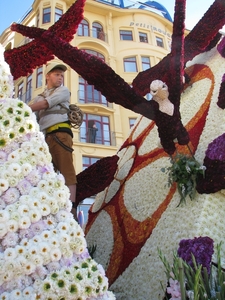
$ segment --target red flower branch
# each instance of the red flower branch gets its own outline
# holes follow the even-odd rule
[[[76,205],[79,205],[80,202],[86,198],[94,195],[100,192],[106,188],[112,181],[117,168],[117,163],[120,158],[116,155],[110,157],[106,157],[99,160],[77,175],[77,186],[76,201]]]
[[[11,73],[15,79],[16,79],[22,76],[26,76],[31,73],[32,73],[35,68],[46,63],[54,58],[53,52],[50,50],[38,40],[34,40],[29,43],[20,47],[10,50],[5,51],[4,55],[6,61],[10,67]],[[77,0],[59,20],[47,30],[68,42],[71,41],[78,28],[79,24],[83,18],[85,0]],[[14,23],[11,27],[11,30],[19,32],[23,35],[32,38],[36,38],[45,30],[38,28],[32,27],[28,27]]]
[[[221,29],[225,22],[225,2],[222,0],[215,0],[215,1],[202,18],[186,37],[184,41],[184,64],[189,60],[193,59],[197,55],[207,50],[218,42],[220,36],[222,36],[217,32]],[[149,87],[151,82],[156,79],[159,79],[167,83],[170,92],[171,91],[171,87],[169,83],[171,74],[170,73],[169,65],[168,61],[170,61],[172,54],[170,53],[161,61],[155,66],[145,71],[139,73],[134,80],[132,84],[136,92],[142,95],[146,95],[149,91]]]

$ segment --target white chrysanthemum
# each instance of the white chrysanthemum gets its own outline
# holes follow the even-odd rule
[[[43,259],[41,255],[33,255],[32,258],[33,263],[37,266],[42,266],[43,264]]]
[[[9,232],[16,232],[18,230],[19,224],[18,226],[18,221],[15,220],[15,219],[12,219],[8,220],[6,224],[7,230]]]
[[[24,271],[25,275],[29,275],[33,273],[35,271],[36,267],[36,265],[32,262],[27,260],[25,265],[24,267]]]
[[[59,207],[57,204],[52,201],[51,203],[50,201],[50,209],[51,213],[55,215],[56,214],[58,213],[60,208]]]
[[[69,228],[69,226],[67,222],[59,222],[57,226],[57,229],[61,232],[67,232]]]
[[[51,215],[48,215],[45,219],[45,223],[46,223],[49,229],[54,230],[57,224],[57,220],[56,220],[55,216]]]
[[[31,223],[30,217],[28,216],[22,216],[19,221],[19,228],[22,229],[28,229],[30,227]]]
[[[50,254],[51,261],[59,261],[61,258],[62,254],[60,250],[61,249],[55,248],[53,249],[51,249]]]
[[[52,249],[55,248],[59,248],[60,245],[59,240],[59,239],[55,237],[51,237],[49,241],[49,243]]]
[[[37,199],[33,198],[35,199],[30,199],[29,205],[30,209],[40,209],[41,205],[41,202]]]
[[[29,206],[25,204],[20,204],[22,205],[19,205],[18,209],[18,213],[22,216],[28,216],[30,211],[30,210]]]
[[[18,212],[17,210],[16,212],[14,207],[11,208],[8,206],[7,205],[6,210],[7,208],[10,213],[10,217],[11,219],[17,221],[15,222],[19,222],[19,221],[21,217],[19,213]]]
[[[37,235],[34,237],[33,238],[30,242],[34,243],[35,245],[39,245],[42,241],[42,237],[41,239],[40,235]]]
[[[51,231],[47,230],[45,230],[40,234],[40,238],[41,237],[43,241],[48,241],[50,239],[51,235]]]
[[[70,216],[70,213],[64,210],[60,210],[56,215],[56,217],[59,222],[63,222],[67,221]]]
[[[26,248],[24,246],[20,245],[16,245],[15,249],[17,256],[25,256],[27,251],[26,252]]]
[[[17,149],[14,151],[10,153],[9,152],[8,159],[8,163],[16,163],[20,160],[22,155],[23,155],[21,148]]]
[[[46,191],[47,187],[48,187],[48,183],[47,180],[40,180],[37,185],[37,186],[40,190],[41,191]]]
[[[70,243],[70,248],[74,253],[79,255],[80,254],[84,251],[87,246],[86,241],[83,237],[79,237],[78,239],[77,237],[71,242]]]
[[[1,178],[0,179],[0,192],[2,193],[8,189],[9,185],[9,184],[8,180]]]
[[[32,209],[29,211],[29,215],[31,222],[31,223],[35,223],[39,221],[41,219],[42,215],[39,209]]]
[[[6,210],[0,210],[0,223],[6,223],[10,218],[10,213]]]
[[[49,205],[45,204],[41,204],[40,207],[40,209],[42,216],[47,216],[51,213],[51,209]]]
[[[30,194],[31,198],[37,198],[39,194],[40,193],[41,193],[40,189],[37,187],[32,187],[30,191],[29,192],[29,196]]]
[[[22,300],[22,296],[23,296],[21,291],[18,289],[15,290],[10,293],[10,299],[18,300]]]
[[[59,236],[59,240],[61,245],[70,243],[70,237],[67,233],[63,232],[61,233],[60,231]]]
[[[4,293],[1,293],[0,298],[0,300],[10,300],[10,293],[6,292],[2,292]]]
[[[29,286],[27,287],[23,290],[22,295],[24,300],[33,300],[35,299],[35,295],[33,287]]]
[[[20,180],[20,178],[10,177],[9,176],[8,183],[10,187],[16,187],[18,184]]]
[[[15,248],[7,248],[4,252],[4,259],[8,260],[12,260],[16,258],[17,256],[17,254]]]
[[[50,248],[49,244],[47,243],[49,242],[44,242],[42,241],[38,246],[38,248],[40,252],[39,252],[42,256],[47,257],[45,256],[49,256]]]
[[[32,170],[32,166],[28,163],[24,163],[21,167],[21,169],[23,176],[27,176],[31,171]]]

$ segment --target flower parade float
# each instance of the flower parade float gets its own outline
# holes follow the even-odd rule
[[[1,46],[0,69],[0,267],[0,299],[46,299],[69,299],[73,300],[78,299],[115,299],[113,293],[108,290],[108,280],[102,266],[91,258],[89,254],[83,230],[74,219],[70,209],[72,204],[69,198],[69,191],[62,175],[55,172],[51,161],[51,157],[44,136],[39,130],[39,126],[34,115],[29,107],[19,99],[12,98],[13,86],[13,79],[9,71],[8,65],[3,61],[3,50]],[[99,168],[93,164],[92,169]],[[84,179],[85,173],[79,175]],[[117,160],[113,157],[115,166]],[[106,160],[104,164],[109,169]]]
[[[13,24],[12,29],[34,39],[30,44],[5,52],[5,59],[9,63],[13,77],[23,76],[36,67],[46,62],[46,57],[40,54],[32,60],[33,54],[37,52],[37,44],[42,43],[49,55],[55,54],[104,95],[109,102],[113,102],[140,114],[128,137],[117,153],[119,160],[113,179],[97,196],[89,212],[89,216],[85,231],[88,245],[95,248],[94,257],[104,268],[109,281],[109,289],[115,294],[117,299],[155,300],[164,298],[166,289],[170,299],[199,299],[194,284],[190,285],[188,293],[183,293],[176,274],[165,272],[166,261],[163,257],[162,252],[170,264],[174,263],[174,250],[178,249],[178,254],[192,266],[190,253],[197,256],[192,261],[202,265],[207,270],[209,263],[217,264],[221,268],[219,257],[225,257],[224,233],[225,219],[225,195],[224,140],[225,125],[224,121],[225,93],[224,85],[225,55],[225,41],[218,32],[225,23],[225,1],[216,0],[195,27],[184,39],[185,0],[176,0],[171,52],[156,65],[150,69],[140,73],[134,78],[132,87],[103,62],[97,58],[71,46],[68,42],[70,38],[71,29],[66,27],[65,18],[46,30]],[[150,85],[155,79],[166,83],[169,93],[168,97],[174,108],[172,115],[160,110],[159,104],[154,100],[148,102],[143,96],[150,91]],[[196,190],[195,197],[189,198],[190,193],[185,194],[185,204],[181,203],[182,189],[177,188],[178,181],[185,174],[191,180],[191,191]],[[183,161],[189,162],[179,176],[168,183],[168,173],[161,170],[182,165]],[[69,20],[72,14],[72,7],[85,4],[78,0],[66,13]],[[81,200],[83,195],[82,180],[77,182]],[[220,245],[219,253],[211,249],[214,245]],[[204,252],[209,251],[205,260],[199,259]],[[85,176],[93,177],[93,172],[89,173],[88,168]],[[201,269],[195,266],[200,279]],[[197,175],[193,180],[192,176],[195,171]],[[73,22],[79,22],[77,15]],[[198,172],[204,166],[205,172]],[[100,174],[96,172],[95,179]]]

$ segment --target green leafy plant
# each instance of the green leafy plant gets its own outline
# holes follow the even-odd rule
[[[174,157],[170,159],[171,163],[171,166],[167,168],[162,168],[161,171],[168,173],[168,185],[171,186],[175,181],[177,184],[177,188],[181,198],[178,206],[186,201],[186,197],[189,196],[192,201],[195,197],[196,191],[196,180],[199,175],[204,176],[206,168],[199,163],[194,157],[195,156],[190,156],[178,153]]]

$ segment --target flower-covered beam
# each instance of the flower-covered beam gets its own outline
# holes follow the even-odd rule
[[[44,64],[54,58],[54,54],[52,51],[39,41],[34,39],[34,40],[27,44],[4,52],[5,60],[10,66],[11,73],[14,78],[14,80],[22,76],[26,76],[30,73],[37,67]],[[73,37],[77,30],[79,24],[83,18],[85,0],[77,0],[59,20],[47,30],[51,31],[50,32],[68,42],[72,40]],[[32,38],[39,37],[41,29],[33,27],[24,27],[18,24],[12,24],[11,29],[23,27],[23,36],[29,36],[29,32],[32,31]]]
[[[222,0],[215,0],[214,2],[202,18],[196,25],[190,33],[185,37],[184,46],[184,64],[198,54],[208,50],[210,46],[213,47],[218,40],[221,35],[217,33],[222,27],[225,23],[225,2]],[[155,66],[145,71],[139,73],[132,83],[135,91],[142,95],[148,94],[150,84],[154,79],[159,79],[167,83],[170,81],[170,72],[168,72],[168,62],[171,58],[171,52],[160,62]],[[168,83],[169,89],[170,91],[170,86]]]
[[[112,181],[117,168],[117,163],[119,159],[120,158],[116,155],[115,155],[111,157],[105,157],[99,160],[77,175],[77,184],[76,203],[77,205],[83,200],[88,197],[92,196],[104,190]],[[98,174],[98,176],[92,176],[90,181],[90,174]]]

